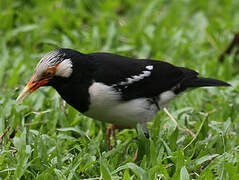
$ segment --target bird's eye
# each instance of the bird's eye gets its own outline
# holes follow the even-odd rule
[[[48,77],[53,75],[55,73],[53,71],[49,71],[47,72],[46,73],[47,78]]]

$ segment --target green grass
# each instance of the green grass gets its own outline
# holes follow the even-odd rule
[[[227,56],[224,63],[218,63],[218,58],[227,46],[233,37],[234,32],[239,31],[239,3],[235,0],[194,1],[190,0],[127,0],[123,1],[101,0],[97,1],[81,0],[52,1],[46,0],[1,0],[0,5],[0,108],[0,136],[9,126],[9,130],[0,142],[0,179],[107,179],[163,179],[239,179],[239,173],[239,101],[238,94],[239,86],[238,63],[234,55]],[[31,76],[33,69],[42,55],[51,50],[60,47],[74,48],[85,53],[100,51],[110,52],[133,57],[145,58],[162,59],[179,66],[185,66],[197,70],[201,75],[229,81],[233,86],[229,88],[201,88],[184,94],[171,102],[168,108],[178,122],[178,126],[163,112],[159,112],[157,117],[149,124],[151,140],[145,139],[139,128],[138,136],[135,130],[124,130],[117,133],[118,143],[111,151],[107,151],[107,145],[105,139],[106,124],[84,117],[68,105],[64,107],[61,99],[53,88],[41,88],[25,100],[23,104],[16,104],[15,99]],[[138,148],[138,160],[134,163],[132,159]],[[186,127],[195,134],[195,138],[186,132]]]

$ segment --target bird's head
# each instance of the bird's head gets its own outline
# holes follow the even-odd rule
[[[44,56],[41,59],[35,69],[35,71],[33,75],[25,87],[20,94],[17,99],[17,101],[22,101],[30,94],[39,88],[39,87],[44,86],[50,85],[52,81],[57,78],[69,78],[71,75],[73,70],[72,57],[78,53],[79,52],[69,49],[57,49],[48,53]]]

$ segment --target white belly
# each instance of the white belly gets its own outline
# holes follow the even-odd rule
[[[157,107],[154,105],[148,105],[149,103],[146,98],[139,98],[141,99],[137,99],[126,102],[116,102],[112,104],[104,104],[92,106],[90,106],[90,110],[85,113],[85,115],[93,118],[97,120],[103,121],[114,124],[123,126],[132,127],[136,126],[137,123],[142,123],[150,121],[157,113]]]
[[[97,120],[103,121],[114,124],[118,125],[127,126],[131,127],[136,126],[137,123],[142,123],[150,121],[157,113],[158,110],[156,106],[148,101],[147,98],[140,98],[128,101],[121,101],[119,98],[119,94],[112,89],[112,87],[105,85],[101,83],[95,83],[89,88],[90,100],[91,104],[88,111],[84,114]]]

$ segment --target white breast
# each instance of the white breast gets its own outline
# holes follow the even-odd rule
[[[167,90],[169,91],[166,91],[162,93],[159,95],[159,99],[158,103],[160,107],[163,107],[167,105],[169,101],[175,97],[177,95],[171,90]]]
[[[89,89],[90,99],[91,104],[88,111],[84,114],[97,120],[103,121],[119,125],[134,127],[137,123],[141,123],[149,121],[157,114],[157,106],[149,102],[147,98],[138,98],[133,100],[127,101],[120,101],[120,94],[113,89],[113,88],[102,83],[95,82],[91,85]]]

